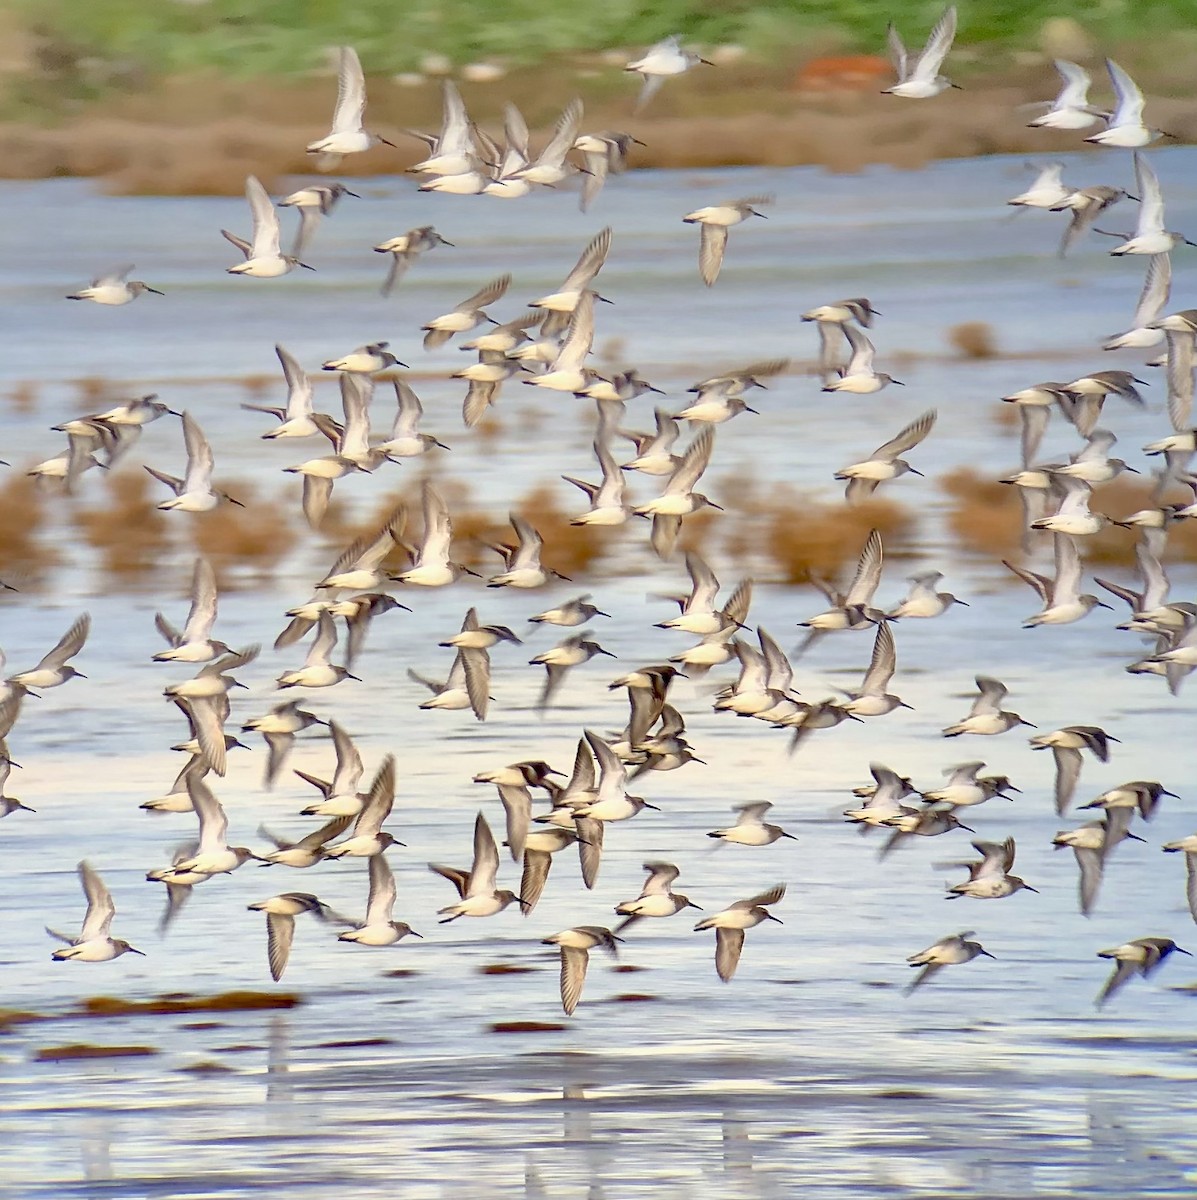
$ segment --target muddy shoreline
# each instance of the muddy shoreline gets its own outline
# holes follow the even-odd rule
[[[631,97],[621,78],[580,79],[562,70],[513,75],[492,83],[462,86],[469,110],[485,128],[501,133],[501,106],[508,98],[521,106],[542,141],[555,118],[557,105],[545,99],[580,93],[586,105],[585,129],[626,129],[646,144],[633,152],[631,168],[708,168],[739,165],[819,165],[843,174],[877,163],[914,170],[936,159],[1015,153],[1043,156],[1088,149],[1079,135],[1028,128],[1029,104],[1051,93],[1055,78],[1049,64],[1043,63],[970,81],[967,87],[924,103],[880,95],[874,84],[842,86],[820,79],[802,87],[802,71],[741,67],[710,74],[702,85],[687,78],[661,97],[657,111],[637,120],[630,116]],[[330,79],[239,82],[213,76],[166,80],[141,93],[112,96],[58,115],[52,123],[0,122],[0,177],[14,180],[72,176],[98,178],[109,194],[238,194],[251,171],[268,181],[313,173],[303,147],[325,127],[332,91]],[[370,125],[396,144],[353,157],[348,173],[357,177],[393,174],[410,166],[423,153],[423,143],[403,133],[408,129],[435,130],[439,124],[440,82],[429,79],[414,87],[383,79],[371,85]],[[1149,94],[1149,117],[1179,142],[1197,142],[1197,97],[1157,97]],[[1161,90],[1180,91],[1161,80]]]

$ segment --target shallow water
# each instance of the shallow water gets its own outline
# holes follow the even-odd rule
[[[889,565],[879,596],[895,602],[909,570],[936,566],[971,607],[898,627],[898,691],[915,710],[822,733],[790,759],[783,735],[709,711],[713,681],[681,681],[673,693],[704,765],[644,779],[643,793],[662,809],[610,830],[598,887],[585,893],[569,855],[559,857],[535,914],[437,926],[449,886],[423,868],[429,859],[466,865],[474,812],[503,823],[493,791],[468,782],[480,768],[542,755],[565,769],[581,729],[621,726],[624,703],[603,686],[615,673],[684,649],[687,639],[651,629],[668,607],[648,596],[685,578],[643,552],[643,530],[614,531],[614,548],[594,575],[534,596],[483,592],[475,582],[425,596],[374,625],[358,682],[311,695],[309,706],[353,732],[371,771],[385,752],[399,755],[397,914],[426,936],[384,952],[349,947],[302,919],[283,985],[304,998],[292,1011],[59,1020],[17,1027],[0,1041],[5,1153],[0,1188],[8,1196],[308,1196],[653,1197],[1190,1195],[1197,1181],[1191,962],[1176,958],[1096,1014],[1091,1003],[1106,973],[1096,949],[1147,934],[1194,943],[1180,863],[1157,847],[1193,831],[1191,697],[1121,671],[1141,648],[1105,611],[1069,628],[1021,630],[1034,599],[995,563],[960,557],[942,527],[944,500],[933,479],[903,478],[887,494],[920,510],[916,558]],[[33,409],[0,411],[3,458],[32,463],[60,448],[46,427],[80,411],[78,379],[97,376],[193,410],[212,438],[220,476],[252,480],[297,510],[298,488],[277,470],[317,451],[258,442],[270,419],[240,410],[245,374],[273,374],[276,340],[309,365],[379,336],[420,370],[427,428],[455,447],[435,467],[497,512],[558,472],[593,478],[586,406],[507,388],[498,405],[507,431],[487,443],[460,427],[457,349],[424,355],[415,328],[505,269],[516,279],[499,315],[551,289],[598,226],[616,227],[597,338],[678,399],[692,380],[734,363],[814,352],[799,311],[840,294],[868,294],[882,313],[874,339],[906,385],[870,399],[825,401],[812,379],[788,375],[752,400],[762,411],[721,428],[707,492],[734,510],[736,476],[791,483],[829,501],[839,493],[830,476],[933,405],[940,421],[914,461],[930,477],[967,462],[988,475],[1014,466],[1014,437],[992,420],[996,396],[1038,380],[1138,362],[1088,348],[1129,321],[1142,275],[1138,263],[1108,259],[1096,238],[1063,265],[1054,258],[1059,221],[1039,212],[1008,220],[1001,202],[1024,182],[1019,163],[994,159],[835,178],[811,170],[639,173],[612,182],[588,218],[553,194],[515,205],[416,195],[408,182],[366,181],[321,229],[310,255],[319,273],[269,283],[228,277],[220,226],[242,230],[245,205],[224,199],[108,199],[73,181],[2,185],[0,204],[22,238],[0,265],[7,334],[0,390],[38,380]],[[0,601],[0,642],[17,670],[36,659],[80,610],[92,611],[94,634],[78,665],[90,677],[28,703],[10,744],[20,763],[8,789],[38,810],[0,825],[3,1005],[65,1015],[83,998],[269,987],[262,923],[243,906],[280,890],[310,890],[350,914],[364,909],[365,866],[330,864],[301,875],[251,866],[199,889],[165,942],[154,935],[162,896],[141,878],[191,832],[192,819],[139,812],[178,771],[179,720],[159,691],[183,672],[150,664],[155,609],[182,618],[190,560],[179,543],[150,591],[111,595],[88,550],[66,539],[53,593]],[[948,744],[938,730],[963,714],[977,672],[1005,679],[1015,708],[1041,728],[1098,723],[1120,739],[1107,766],[1086,759],[1078,801],[1129,778],[1157,778],[1182,795],[1113,855],[1095,915],[1077,915],[1073,856],[1053,851],[1052,765],[1018,734]],[[968,814],[979,836],[1018,838],[1018,871],[1041,891],[994,903],[942,900],[968,836],[909,846],[884,861],[837,816],[876,759],[931,787],[945,766],[973,757],[1012,777],[1024,793]],[[682,916],[631,930],[618,975],[596,955],[580,1009],[562,1032],[491,1034],[492,1021],[559,1021],[555,957],[536,939],[575,923],[608,923],[613,905],[639,891],[641,861],[664,856],[682,866],[681,888],[707,911],[784,879],[783,925],[752,930],[734,983],[717,981],[710,942]],[[593,629],[620,662],[579,667],[543,722],[533,712],[540,674],[524,662],[552,641],[548,629],[496,651],[491,719],[422,711],[407,666],[435,675],[449,660],[436,646],[470,605],[522,631],[527,615],[584,589],[614,616]],[[267,645],[338,549],[313,537],[268,578],[222,596],[219,637]],[[119,908],[114,931],[149,953],[94,967],[51,964],[43,924],[71,929],[81,914],[75,863],[85,856],[106,876]],[[260,846],[256,826],[303,834],[306,785],[261,789],[262,752],[233,751],[227,780],[215,782],[237,840]],[[734,229],[722,279],[709,293],[697,283],[695,235],[677,217],[710,199],[773,191],[768,223]],[[457,246],[424,257],[388,302],[373,292],[386,267],[365,246],[430,220]],[[839,634],[801,660],[796,686],[815,699],[860,677],[871,640]],[[965,925],[998,957],[949,970],[908,1000],[906,956]],[[166,295],[115,311],[61,301],[95,269],[126,260]],[[768,800],[797,840],[758,850],[716,846],[703,836],[749,800]],[[1197,229],[1197,153],[1156,152],[1173,228]],[[817,594],[759,583],[751,615],[789,647]],[[274,676],[302,661],[295,647],[239,671],[234,721],[266,710]],[[1149,412],[1107,407],[1124,458],[1145,469],[1138,447],[1166,429],[1160,380]],[[34,1061],[37,1049],[75,1042],[155,1047],[154,1057],[57,1064]],[[1003,356],[980,363],[953,359],[944,331],[974,318],[991,323]],[[152,424],[126,464],[182,465],[176,426]],[[422,468],[410,464],[337,486],[362,511]],[[332,768],[328,742],[304,735],[289,765],[321,774]],[[1128,164],[1115,157],[1070,166],[1077,183],[1121,181]],[[1177,254],[1172,308],[1190,305],[1193,270]],[[1173,566],[1173,597],[1192,597],[1197,573]],[[1071,450],[1070,430],[1052,426],[1044,459]],[[525,974],[479,975],[495,961],[532,968]],[[631,407],[629,426],[651,423],[648,397]],[[93,474],[81,502],[104,496]],[[714,556],[725,585],[739,576]]]

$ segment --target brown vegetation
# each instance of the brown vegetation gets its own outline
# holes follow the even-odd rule
[[[23,589],[42,583],[47,573],[59,562],[59,555],[39,537],[45,518],[43,498],[33,478],[17,473],[6,479],[0,487],[0,579],[13,586]]]
[[[86,542],[100,552],[101,566],[107,576],[128,582],[146,576],[157,568],[169,543],[167,517],[156,509],[156,497],[150,495],[151,479],[143,472],[105,472],[108,497],[106,501],[77,511],[77,518]]]
[[[992,358],[998,353],[994,331],[988,323],[983,321],[969,321],[954,325],[946,332],[951,345],[962,358],[977,360]]]
[[[264,575],[287,555],[297,541],[297,533],[290,515],[291,509],[286,496],[278,493],[268,498],[260,497],[255,485],[245,480],[233,480],[222,483],[220,487],[241,504],[223,503],[211,511],[193,516],[191,530],[195,548],[212,561],[222,587],[230,586],[228,573],[232,567],[253,567],[259,575]]]
[[[159,1053],[158,1048],[142,1045],[108,1046],[78,1043],[60,1046],[39,1048],[34,1055],[37,1062],[57,1062],[90,1059],[102,1059],[122,1057],[137,1057],[152,1056]]]
[[[290,1009],[302,1003],[302,998],[296,993],[237,990],[208,996],[174,993],[143,1001],[111,997],[91,997],[82,1002],[78,1015],[93,1017],[106,1017],[140,1015],[170,1015],[195,1012],[227,1012],[284,1009]]]

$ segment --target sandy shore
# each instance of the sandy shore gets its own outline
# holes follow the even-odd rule
[[[519,104],[542,139],[556,117],[556,105],[544,100],[580,92],[586,104],[585,128],[628,130],[647,145],[634,149],[632,167],[700,168],[733,165],[819,165],[845,173],[876,162],[914,169],[934,159],[1001,153],[1054,154],[1085,147],[1079,136],[1027,128],[1028,104],[1052,92],[1054,74],[1044,62],[970,80],[967,87],[927,102],[911,102],[880,95],[876,78],[849,84],[816,72],[810,88],[801,85],[811,66],[765,69],[742,66],[708,72],[702,81],[687,77],[664,89],[647,118],[630,116],[634,86],[619,75],[583,78],[561,69],[511,75],[491,84],[462,85],[468,108],[480,123],[500,135],[502,104],[509,99]],[[0,123],[0,178],[37,178],[66,175],[101,178],[105,190],[117,194],[236,194],[251,171],[267,180],[312,171],[303,146],[326,129],[334,87],[332,79],[242,81],[207,77],[171,79],[138,94],[125,94],[81,107],[48,125]],[[398,144],[353,157],[353,175],[392,174],[415,162],[424,147],[404,129],[434,130],[439,126],[440,84],[432,79],[412,88],[384,78],[371,83],[370,126]],[[1181,141],[1197,141],[1197,98],[1149,98],[1149,117]]]

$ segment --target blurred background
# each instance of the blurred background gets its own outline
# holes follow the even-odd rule
[[[339,5],[285,0],[11,0],[0,11],[0,169],[6,177],[103,176],[110,191],[128,193],[236,193],[249,165],[262,176],[306,169],[302,148],[326,121],[336,45],[354,44],[370,77],[371,122],[401,150],[377,149],[354,166],[363,173],[388,173],[416,158],[419,142],[394,135],[406,128],[436,127],[442,75],[456,78],[477,121],[498,124],[505,99],[518,103],[534,128],[550,125],[563,94],[581,94],[591,124],[630,129],[648,143],[633,165],[677,167],[817,163],[847,171],[875,161],[913,167],[936,158],[1069,146],[1008,117],[1011,105],[1043,99],[1056,88],[1051,58],[1066,57],[1095,70],[1097,102],[1105,97],[1101,57],[1114,54],[1156,100],[1165,127],[1189,140],[1197,130],[1190,71],[1197,52],[1197,3],[1192,0],[1110,0],[1089,4],[1047,0],[983,0],[962,4],[951,70],[966,91],[936,105],[895,105],[878,94],[892,79],[884,48],[887,22],[894,20],[912,46],[920,45],[943,8],[939,0],[669,0],[646,6],[623,0],[580,6],[565,0],[516,0],[499,6],[480,0],[365,0]],[[673,81],[640,121],[629,116],[637,82],[620,68],[646,46],[675,32],[717,66]]]

